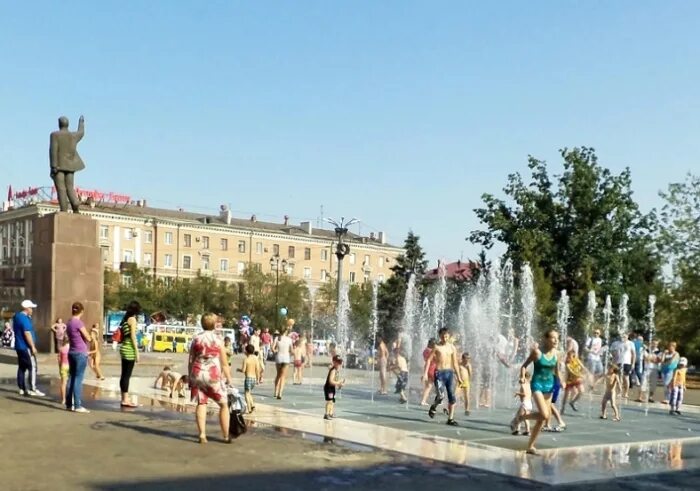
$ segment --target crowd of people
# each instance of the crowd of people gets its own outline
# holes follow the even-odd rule
[[[549,329],[541,342],[531,341],[524,351],[511,330],[507,336],[493,335],[488,353],[503,370],[517,371],[514,396],[518,401],[517,410],[510,424],[511,434],[529,436],[526,451],[535,455],[537,439],[541,431],[563,431],[566,427],[563,417],[567,408],[578,412],[577,403],[585,392],[602,384],[601,419],[608,419],[608,406],[613,410],[613,421],[621,421],[619,399],[630,399],[630,392],[637,388],[637,402],[654,402],[659,382],[663,388],[663,403],[668,405],[670,414],[679,416],[686,386],[687,360],[678,353],[676,342],[670,342],[663,351],[656,339],[647,344],[641,335],[620,335],[609,346],[596,329],[585,341],[581,360],[578,342],[569,335],[561,347],[558,330]],[[222,337],[218,330],[219,320],[215,314],[204,314],[201,320],[202,331],[194,336],[189,347],[187,374],[179,374],[166,365],[153,384],[168,391],[170,397],[184,397],[186,385],[190,388],[192,401],[196,404],[196,420],[200,443],[206,443],[206,407],[210,400],[220,406],[220,424],[224,441],[229,442],[229,416],[226,386],[232,386],[231,364],[234,351],[231,339]],[[421,405],[428,407],[427,414],[432,420],[445,400],[446,425],[457,426],[455,411],[461,397],[465,416],[471,415],[470,391],[474,368],[480,373],[477,405],[491,405],[493,388],[510,389],[502,375],[493,365],[473,367],[470,354],[460,348],[460,343],[447,328],[441,328],[436,339],[430,339],[423,353]],[[250,328],[238,341],[245,355],[238,372],[242,373],[245,402],[248,412],[256,410],[252,390],[263,381],[267,359],[275,359],[274,398],[282,400],[289,366],[293,366],[293,384],[303,384],[303,369],[311,365],[315,347],[308,334],[294,332],[294,319],[289,319],[281,331],[271,334],[268,329]],[[51,329],[56,344],[62,403],[67,410],[78,413],[89,413],[82,403],[82,382],[88,366],[98,378],[102,380],[99,325],[93,325],[89,331],[83,323],[84,305],[75,301],[67,324],[59,317]],[[37,339],[31,316],[37,304],[25,299],[11,323],[13,346],[17,354],[17,385],[21,395],[42,397],[46,395],[37,388]],[[139,360],[137,316],[142,312],[139,303],[133,300],[128,306],[116,334],[121,362],[120,387],[122,408],[137,407],[129,393],[130,381],[135,365]],[[388,373],[396,376],[395,391],[403,405],[408,402],[409,360],[399,338],[389,349],[384,339],[379,339],[374,354],[379,376],[379,394],[388,394]],[[331,343],[331,361],[323,388],[326,405],[323,419],[335,418],[335,393],[347,382],[340,376],[343,360]],[[518,369],[517,355],[524,352],[527,356]],[[561,406],[556,405],[563,392]],[[434,400],[428,402],[434,390]]]

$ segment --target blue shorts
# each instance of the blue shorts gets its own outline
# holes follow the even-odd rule
[[[555,377],[554,382],[554,384],[552,392],[552,397],[551,401],[552,403],[556,403],[557,402],[561,387],[560,383],[558,378]]]
[[[437,370],[435,373],[435,382],[434,382],[437,393],[436,399],[441,397],[443,386],[447,394],[449,404],[456,404],[456,397],[454,391],[454,371],[450,369],[445,370]]]

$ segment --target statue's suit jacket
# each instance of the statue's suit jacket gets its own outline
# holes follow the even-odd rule
[[[80,171],[86,167],[77,152],[77,145],[84,135],[84,126],[81,121],[76,132],[71,132],[66,129],[52,132],[50,136],[50,163],[51,167],[59,171],[68,172],[73,172]]]

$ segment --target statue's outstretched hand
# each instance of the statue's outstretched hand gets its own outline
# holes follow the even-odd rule
[[[82,122],[80,123],[84,122],[84,117],[82,114],[79,119],[79,122]]]

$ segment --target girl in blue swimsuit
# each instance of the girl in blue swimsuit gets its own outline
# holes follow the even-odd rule
[[[525,374],[530,364],[533,364],[533,372],[531,380],[532,397],[537,410],[523,416],[517,416],[511,423],[511,428],[513,432],[524,419],[534,420],[535,424],[531,432],[526,452],[530,454],[536,454],[535,442],[544,424],[549,418],[551,414],[551,401],[555,378],[561,382],[558,369],[557,351],[559,336],[556,330],[551,329],[545,335],[544,342],[541,350],[537,348],[533,349],[525,362],[522,366],[520,375],[521,381],[525,379]],[[561,389],[565,388],[563,381]]]

